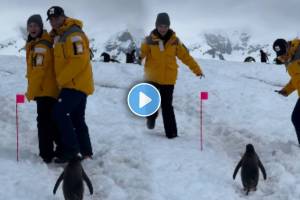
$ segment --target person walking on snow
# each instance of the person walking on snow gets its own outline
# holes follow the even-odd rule
[[[156,87],[159,91],[161,96],[161,107],[164,126],[166,137],[170,139],[177,137],[177,128],[175,116],[172,103],[173,99],[173,92],[177,77],[178,67],[176,60],[176,56],[193,71],[196,76],[203,77],[204,75],[198,64],[190,55],[186,47],[181,42],[172,29],[170,29],[170,19],[167,13],[158,13],[155,25],[156,27],[149,36],[147,36],[141,46],[141,54],[140,58],[141,60],[145,58],[145,65],[144,69],[145,75],[145,80]],[[155,126],[155,122],[159,112],[147,117],[147,127],[152,130]]]
[[[85,113],[87,98],[87,96],[92,94],[94,90],[94,86],[92,68],[90,60],[89,40],[82,29],[83,25],[81,21],[74,19],[65,16],[64,11],[61,7],[53,6],[47,12],[48,19],[53,29],[50,33],[54,40],[54,61],[56,80],[60,89],[60,91],[57,104],[55,105],[53,114],[59,129],[62,135],[61,139],[63,147],[63,155],[58,159],[54,161],[57,163],[63,163],[69,161],[80,153],[84,159],[93,155],[88,129],[85,120]]]
[[[268,61],[268,56],[266,52],[264,52],[261,48],[260,52],[261,62],[263,63],[267,63]]]
[[[61,147],[59,139],[60,139],[60,135],[55,123],[52,118],[52,111],[57,99],[59,91],[56,81],[54,72],[52,40],[46,30],[43,30],[43,23],[40,15],[33,15],[28,18],[27,24],[28,38],[26,44],[26,50],[27,72],[26,77],[28,80],[27,92],[25,94],[29,102],[30,101],[35,100],[37,104],[37,123],[39,147],[39,154],[45,163],[50,163],[54,157],[59,156]],[[54,142],[57,146],[55,151]]]
[[[298,94],[299,97],[300,97],[300,40],[298,39],[294,39],[293,41],[289,42],[283,39],[278,39],[273,43],[273,48],[277,55],[277,59],[283,63],[284,63],[291,78],[289,82],[285,87],[278,91],[276,90],[278,93],[286,97],[292,93],[293,92],[297,90]],[[300,99],[298,98],[297,102],[293,111],[291,119],[296,131],[298,142],[300,147]]]

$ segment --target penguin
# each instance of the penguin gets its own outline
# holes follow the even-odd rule
[[[89,189],[91,196],[93,193],[93,188],[92,184],[90,180],[86,174],[81,164],[82,157],[77,156],[72,159],[69,162],[57,180],[53,190],[53,194],[55,194],[57,189],[58,188],[61,181],[63,180],[63,187],[62,187],[65,200],[82,200],[83,198],[84,188],[83,181],[85,181]]]
[[[233,174],[233,179],[235,179],[237,173],[240,167],[241,167],[241,175],[242,183],[244,187],[244,191],[246,191],[246,195],[248,195],[250,191],[251,190],[256,191],[256,189],[259,179],[259,167],[261,170],[265,181],[267,178],[266,172],[264,167],[257,154],[256,153],[254,148],[252,144],[247,144],[246,147],[246,151],[236,167]]]

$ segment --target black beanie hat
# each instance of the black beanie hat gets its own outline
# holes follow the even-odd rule
[[[283,55],[285,55],[287,53],[287,49],[288,45],[287,41],[283,39],[277,39],[273,44],[273,50],[276,52],[277,56],[277,57]]]
[[[170,26],[170,19],[168,14],[166,13],[159,13],[157,16],[155,25],[157,26],[160,25],[165,25]]]
[[[35,14],[35,15],[30,16],[27,21],[27,27],[30,23],[34,23],[38,24],[42,31],[43,29],[43,22],[41,16],[39,14]]]

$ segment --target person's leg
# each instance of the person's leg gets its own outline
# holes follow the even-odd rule
[[[62,148],[61,135],[59,131],[58,127],[55,121],[54,120],[52,115],[55,104],[56,106],[57,100],[57,99],[49,97],[48,96],[49,102],[49,112],[48,117],[49,115],[49,120],[48,120],[50,125],[51,125],[50,129],[52,134],[52,139],[54,143],[57,146],[54,149],[54,156],[56,157],[60,157],[62,153]]]
[[[156,119],[158,115],[158,111],[153,114],[145,118],[147,118],[147,128],[150,129],[154,129],[155,127],[155,125]]]
[[[172,104],[173,98],[174,85],[162,85],[160,89],[161,99],[161,103],[162,113],[164,125],[166,136],[167,137],[170,139],[176,137],[177,137],[177,128],[175,116],[173,106]]]
[[[292,114],[292,122],[295,128],[295,130],[296,132],[299,145],[300,145],[300,98],[299,98],[296,104]]]
[[[91,142],[90,140],[88,128],[85,121],[85,111],[86,107],[87,97],[84,93],[83,95],[82,93],[83,97],[80,103],[77,107],[72,113],[72,121],[74,126],[78,141],[81,155],[84,157],[87,156],[91,157],[93,154]]]
[[[47,163],[51,162],[51,161],[54,156],[54,152],[53,147],[54,149],[52,135],[53,134],[52,130],[51,117],[51,103],[47,97],[38,97],[37,99],[36,97],[37,109],[37,123],[38,133],[39,147],[40,155],[45,162]]]
[[[67,160],[71,159],[71,158],[76,156],[80,151],[78,142],[73,123],[72,124],[71,114],[78,106],[82,100],[82,96],[80,94],[81,92],[75,90],[69,89],[62,89],[62,90],[58,98],[58,102],[55,105],[53,109],[53,116],[56,123],[61,134],[62,150],[63,151],[62,155],[62,159]]]

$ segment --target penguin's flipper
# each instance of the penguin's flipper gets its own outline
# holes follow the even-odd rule
[[[233,178],[234,180],[238,171],[241,166],[242,162],[243,159],[241,159],[237,165],[234,171]]]
[[[83,178],[87,185],[89,189],[91,196],[93,193],[93,186],[90,180],[84,170],[82,169]]]
[[[56,183],[53,190],[53,194],[55,194],[58,187],[61,181],[63,180],[64,172],[62,172],[57,181],[56,182]]]
[[[266,172],[264,167],[260,160],[258,160],[258,165],[261,170],[263,174],[264,180],[268,179],[267,178]]]

